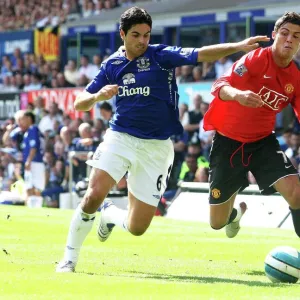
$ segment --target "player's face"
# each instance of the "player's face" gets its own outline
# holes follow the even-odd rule
[[[287,23],[286,23],[279,28],[278,32],[273,31],[272,36],[274,40],[274,45],[277,55],[278,55],[283,58],[288,59],[292,59],[292,58],[297,52],[299,48],[300,44],[300,26],[295,24]]]
[[[123,39],[125,48],[126,49],[127,57],[130,59],[132,59],[142,55],[147,49],[149,43],[151,31],[151,28],[146,24],[138,24],[131,27],[126,36],[123,30],[121,30],[121,38]]]

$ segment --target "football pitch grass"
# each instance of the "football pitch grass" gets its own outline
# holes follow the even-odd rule
[[[158,217],[154,219],[146,234],[136,238],[116,227],[107,242],[101,244],[97,239],[95,225],[85,242],[75,274],[55,274],[56,263],[61,259],[73,210],[34,209],[0,205],[0,299],[174,299],[300,299],[300,284],[272,284],[264,274],[264,258],[271,249],[280,245],[287,245],[300,249],[300,242],[293,231],[285,230],[253,228],[243,228],[235,239],[226,239],[224,230],[214,231],[206,224],[191,222],[185,222]]]

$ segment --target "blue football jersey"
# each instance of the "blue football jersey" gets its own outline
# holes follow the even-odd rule
[[[24,134],[23,142],[22,142],[23,162],[25,163],[29,155],[31,148],[36,148],[36,153],[32,161],[35,162],[43,162],[43,140],[38,128],[36,125],[31,125],[28,129]]]
[[[175,76],[175,68],[179,66],[197,64],[198,53],[195,48],[185,48],[160,45],[149,45],[145,53],[141,56],[131,61],[126,58],[124,48],[122,47],[103,62],[98,73],[91,83],[86,88],[87,92],[94,94],[107,84],[118,84],[118,94],[116,97],[116,110],[114,116],[110,122],[110,126],[114,131],[124,132],[139,138],[148,139],[158,139],[163,140],[168,138],[174,134],[180,134],[183,130],[182,126],[179,120],[178,102],[179,98],[178,89]]]

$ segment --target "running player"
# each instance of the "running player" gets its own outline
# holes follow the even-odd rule
[[[248,185],[247,175],[250,170],[256,179],[262,194],[268,195],[277,191],[284,197],[290,207],[296,233],[300,237],[300,187],[298,173],[286,155],[280,148],[273,130],[276,116],[287,105],[291,104],[299,120],[300,117],[300,71],[292,59],[299,49],[300,45],[300,15],[294,12],[288,12],[277,20],[272,35],[274,42],[271,47],[257,49],[247,54],[234,64],[228,72],[214,83],[211,91],[215,97],[204,117],[204,130],[216,130],[210,155],[210,223],[213,229],[220,229],[226,225],[226,233],[229,238],[235,237],[240,228],[239,222],[247,207],[243,201],[237,208],[233,208],[236,195]]]
[[[92,160],[87,162],[93,169],[90,176],[89,187],[81,204],[77,209],[72,219],[66,245],[64,257],[57,267],[57,272],[74,272],[82,244],[91,228],[95,218],[97,210],[112,187],[128,172],[129,210],[122,210],[118,208],[109,201],[105,201],[101,207],[101,217],[98,233],[100,241],[105,241],[109,236],[115,224],[136,236],[142,235],[147,229],[151,222],[160,199],[165,189],[172,166],[174,155],[173,145],[170,139],[171,135],[181,133],[183,129],[179,120],[178,103],[179,98],[174,71],[176,67],[184,65],[195,65],[199,62],[206,61],[212,61],[238,51],[250,51],[258,47],[258,42],[269,40],[264,36],[250,38],[238,43],[216,45],[204,47],[199,49],[174,47],[163,45],[149,45],[152,23],[151,16],[143,9],[134,6],[123,13],[120,20],[120,35],[125,45],[112,55],[101,65],[99,73],[95,78],[77,98],[75,102],[76,110],[85,111],[90,110],[97,102],[109,99],[116,95],[116,111],[104,139],[98,148]]]

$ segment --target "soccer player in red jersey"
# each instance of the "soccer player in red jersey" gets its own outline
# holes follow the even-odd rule
[[[280,148],[273,131],[275,123],[276,114],[290,103],[300,121],[300,71],[292,59],[300,47],[300,15],[294,12],[288,12],[277,20],[272,35],[274,42],[271,47],[256,49],[245,55],[233,65],[231,69],[213,84],[212,91],[214,98],[204,118],[204,130],[216,130],[210,155],[210,223],[212,228],[221,230],[226,224],[226,235],[231,238],[237,235],[240,228],[239,223],[241,217],[247,209],[246,203],[242,202],[237,209],[233,207],[237,193],[248,186],[247,174],[250,170],[256,179],[262,194],[268,195],[277,191],[284,197],[290,207],[296,233],[300,238],[300,188],[298,172]]]

